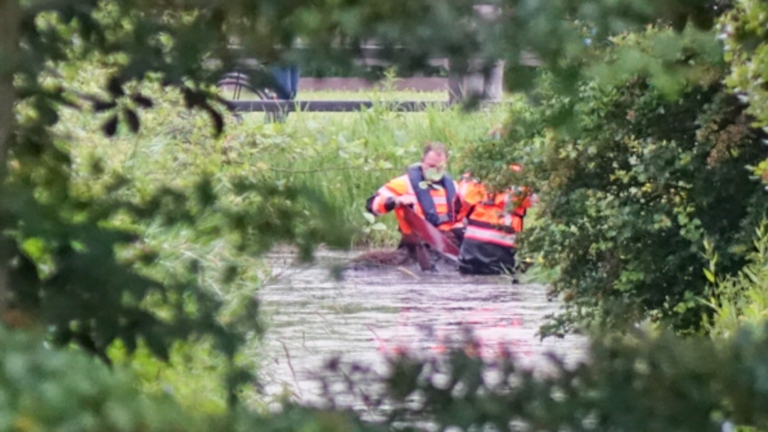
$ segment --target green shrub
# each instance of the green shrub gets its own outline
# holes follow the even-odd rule
[[[53,348],[27,331],[10,331],[0,327],[0,431],[29,432],[47,431],[74,432],[102,431],[129,432],[255,431],[272,432],[309,431],[315,432],[370,431],[383,430],[375,425],[366,425],[349,412],[312,409],[286,405],[279,413],[263,415],[244,409],[239,409],[213,415],[200,405],[181,408],[174,397],[164,392],[149,395],[136,390],[136,375],[121,366],[109,367],[97,359],[78,350]]]
[[[526,253],[540,254],[545,267],[559,269],[552,291],[565,299],[566,309],[544,331],[558,333],[585,321],[621,328],[626,323],[650,319],[671,324],[680,331],[698,327],[703,308],[695,298],[705,293],[707,282],[701,270],[708,264],[703,254],[703,239],[710,239],[720,259],[718,269],[723,276],[735,274],[744,263],[753,230],[768,209],[768,197],[745,167],[759,163],[768,153],[744,108],[720,83],[725,71],[718,61],[687,80],[679,98],[669,99],[642,76],[634,76],[614,85],[583,83],[577,98],[563,97],[545,83],[536,108],[513,112],[506,142],[490,141],[473,149],[479,171],[490,175],[491,180],[531,184],[541,198],[540,221],[521,238]],[[529,174],[516,179],[492,174],[513,161],[522,162]],[[692,45],[688,61],[707,62]],[[637,36],[635,41],[616,43],[642,43]]]
[[[123,344],[118,340],[109,349],[108,354],[114,365],[127,368],[134,374],[138,382],[134,384],[142,393],[153,397],[163,395],[170,396],[181,406],[187,410],[201,414],[223,414],[227,408],[227,393],[226,384],[227,361],[220,353],[210,347],[211,343],[178,341],[173,344],[169,352],[168,360],[164,361],[155,357],[145,344],[141,343],[133,353],[128,354]],[[253,391],[252,387],[248,387],[249,393]]]
[[[728,339],[734,338],[739,329],[745,327],[759,328],[768,317],[768,222],[764,221],[759,228],[755,229],[753,247],[747,256],[748,262],[735,274],[721,277],[718,272],[719,257],[711,248],[707,251],[710,262],[709,268],[705,270],[705,274],[711,285],[710,291],[707,296],[705,303],[713,309],[713,313],[706,320],[706,329],[713,338]]]
[[[96,359],[78,351],[50,349],[39,339],[22,332],[0,329],[0,431],[11,431],[184,431],[207,430],[204,423],[190,414],[183,412],[171,397],[160,395],[150,398],[141,395],[134,387],[134,377],[122,368],[111,369]]]

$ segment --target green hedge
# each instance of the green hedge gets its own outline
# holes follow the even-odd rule
[[[753,232],[768,210],[768,196],[747,168],[768,156],[761,131],[752,128],[744,106],[720,84],[726,71],[721,63],[698,54],[692,43],[687,60],[702,65],[697,74],[685,78],[680,96],[669,98],[660,86],[640,75],[615,79],[615,84],[584,82],[576,96],[564,96],[545,82],[538,95],[538,107],[514,110],[505,141],[490,140],[472,149],[467,159],[476,161],[473,169],[496,183],[525,182],[533,187],[540,195],[539,223],[527,232],[522,242],[525,253],[539,255],[545,268],[559,270],[552,291],[566,300],[566,309],[545,331],[565,332],[575,323],[591,322],[619,328],[625,324],[650,319],[669,324],[682,331],[699,327],[704,306],[697,299],[707,292],[705,239],[710,241],[719,257],[717,272],[726,277],[739,271],[751,246]],[[631,41],[620,41],[604,55],[618,55],[624,44],[645,46],[659,30]],[[503,166],[515,161],[524,163],[527,175],[516,179],[512,173],[498,174]]]

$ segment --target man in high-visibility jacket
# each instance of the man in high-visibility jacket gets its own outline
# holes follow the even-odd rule
[[[531,198],[527,188],[513,187],[499,193],[490,193],[483,184],[465,174],[459,184],[460,193],[465,203],[467,225],[459,255],[459,272],[466,274],[490,274],[513,273],[515,268],[516,234],[522,231],[524,218],[527,210],[531,205]],[[519,166],[513,165],[512,170],[520,170]]]
[[[460,201],[457,193],[458,185],[446,171],[448,152],[444,144],[436,142],[426,144],[421,161],[408,167],[405,174],[391,180],[381,187],[366,203],[366,209],[377,217],[394,210],[398,221],[399,229],[403,236],[399,247],[406,247],[413,252],[417,246],[423,246],[405,219],[403,207],[410,206],[414,209],[415,213],[443,232],[448,233],[459,230],[463,225],[457,221],[457,215],[460,210]],[[456,237],[455,232],[449,238]]]

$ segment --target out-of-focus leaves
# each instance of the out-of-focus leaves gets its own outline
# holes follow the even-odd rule
[[[223,131],[224,127],[224,121],[222,115],[212,107],[206,103],[204,106],[205,111],[209,114],[213,121],[214,127],[214,132],[216,136],[220,136]]]
[[[154,104],[151,99],[143,95],[138,93],[131,94],[131,98],[135,103],[144,108],[151,108],[155,105]]]
[[[150,349],[155,356],[164,361],[169,361],[169,347],[168,342],[161,339],[159,335],[158,335],[153,332],[147,332],[142,335],[147,344]]]
[[[126,121],[132,133],[136,133],[140,130],[140,121],[138,116],[135,111],[125,108],[123,112]]]
[[[187,87],[183,87],[182,92],[187,109],[188,108],[203,107],[207,105],[205,94],[199,91],[194,90]]]
[[[123,85],[120,79],[116,76],[111,76],[107,83],[107,89],[113,97],[119,97],[124,95],[125,93],[123,89]]]
[[[117,114],[111,116],[103,123],[102,128],[103,132],[108,136],[114,136],[116,133],[119,120]]]
[[[92,103],[94,111],[97,112],[105,111],[113,108],[117,106],[117,103],[114,101],[106,101],[98,99],[94,99]]]

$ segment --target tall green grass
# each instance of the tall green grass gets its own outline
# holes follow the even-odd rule
[[[389,179],[403,173],[407,165],[420,160],[423,144],[432,140],[444,142],[457,155],[475,140],[484,135],[488,128],[502,120],[501,112],[495,111],[466,114],[457,109],[446,110],[432,109],[422,113],[400,113],[388,112],[382,107],[374,107],[371,111],[349,114],[326,114],[310,113],[292,114],[285,125],[268,125],[251,123],[250,127],[276,130],[286,135],[295,146],[292,153],[278,146],[262,146],[263,152],[253,158],[254,162],[269,163],[269,174],[275,178],[306,182],[320,187],[333,203],[344,208],[344,217],[351,229],[363,228],[364,235],[357,238],[358,243],[384,243],[393,241],[394,220],[392,216],[385,217],[387,231],[384,235],[366,230],[367,220],[363,217],[365,200]],[[455,155],[448,164],[453,174],[460,174],[461,160]]]
[[[263,113],[244,113],[238,119],[228,114],[226,129],[220,138],[213,137],[211,122],[207,115],[179,107],[179,100],[172,94],[161,94],[159,106],[141,113],[142,129],[136,136],[122,129],[112,140],[101,135],[99,125],[90,114],[69,113],[67,134],[77,143],[73,148],[75,167],[85,194],[97,191],[104,178],[119,175],[129,178],[134,185],[134,192],[138,199],[161,185],[189,189],[201,175],[211,175],[220,186],[236,176],[306,184],[318,189],[333,204],[343,209],[344,223],[356,234],[354,245],[390,245],[396,237],[394,219],[391,215],[381,218],[387,230],[371,230],[371,224],[364,216],[365,200],[386,181],[404,172],[406,166],[420,159],[423,146],[428,140],[446,142],[454,155],[449,161],[449,168],[455,176],[460,173],[462,162],[460,155],[465,148],[484,136],[489,129],[503,122],[505,110],[501,107],[466,113],[459,108],[434,108],[418,113],[391,112],[382,105],[375,105],[371,110],[349,113],[291,113],[284,123],[267,123]],[[385,100],[424,100],[434,96],[410,92],[378,93],[356,95],[362,99]],[[322,92],[327,99],[352,99],[349,93]],[[92,168],[98,160],[107,175],[92,176]]]

